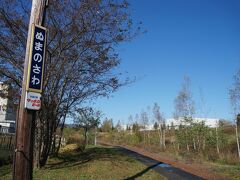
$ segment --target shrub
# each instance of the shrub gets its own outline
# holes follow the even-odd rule
[[[83,152],[85,150],[86,146],[85,141],[82,139],[80,139],[79,143],[78,141],[78,146],[77,150]]]
[[[12,161],[12,155],[10,150],[4,149],[5,150],[1,149],[0,152],[0,166],[10,164]]]
[[[82,137],[78,134],[74,134],[70,136],[69,136],[67,140],[67,144],[79,144],[81,141]]]

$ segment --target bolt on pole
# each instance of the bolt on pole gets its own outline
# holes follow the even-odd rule
[[[31,35],[32,33],[32,24],[41,25],[43,21],[44,17],[44,12],[46,4],[49,0],[32,0],[32,5],[30,18],[29,25],[28,36],[27,40],[25,58],[24,67],[24,71],[22,85],[22,91],[19,109],[16,125],[16,133],[15,150],[14,154],[13,177],[14,180],[28,180],[32,179],[33,161],[33,142],[34,138],[35,116],[35,111],[26,109],[25,107],[26,89],[27,84],[28,68],[30,56]]]

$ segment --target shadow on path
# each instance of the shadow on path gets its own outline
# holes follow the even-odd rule
[[[151,169],[170,180],[203,180],[203,178],[192,174],[187,172],[180,169],[156,160],[138,153],[122,147],[116,146],[114,147],[118,149],[118,150],[139,161],[143,164],[147,166],[148,167],[144,170],[131,177],[127,178],[127,180],[135,179],[135,178],[139,177]]]
[[[146,173],[150,170],[159,165],[160,164],[162,163],[157,163],[157,164],[150,166],[142,171],[131,177],[124,179],[125,180],[134,180],[136,178],[141,176]]]

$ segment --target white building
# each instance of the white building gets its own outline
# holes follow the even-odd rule
[[[219,124],[219,120],[221,119],[213,118],[193,118],[193,122],[196,123],[204,123],[207,127],[214,128],[218,126]],[[175,129],[179,127],[182,123],[182,125],[186,125],[183,118],[176,119],[172,118],[168,118],[170,119],[166,119],[165,126],[166,124],[166,128],[169,128],[173,126]],[[142,127],[141,126],[140,131],[150,131],[155,130],[154,125],[155,124],[147,124],[149,125],[145,125],[145,127]]]
[[[193,118],[193,122],[196,123],[203,123],[207,126],[211,128],[214,128],[218,126],[219,124],[219,120],[221,119],[213,118]],[[174,126],[176,128],[180,126],[178,125],[186,125],[183,119],[184,118],[173,119],[175,118],[169,118],[171,119],[167,119],[166,122],[166,126],[169,127]]]
[[[204,123],[207,127],[214,128],[218,127],[220,119],[216,118],[193,118],[193,123]],[[179,118],[177,119],[171,118],[168,119],[167,118],[165,122],[166,128],[171,128],[172,126],[176,129],[181,125],[189,125],[184,122],[184,118]],[[144,126],[140,124],[139,123],[140,130],[138,131],[150,131],[155,130],[154,124],[149,124]],[[122,131],[126,131],[128,127],[131,129],[132,129],[132,125],[118,125],[117,128],[118,132]]]
[[[150,131],[155,130],[154,125],[155,124],[147,124],[149,125],[145,125],[145,126],[140,128],[140,131]]]
[[[117,126],[117,130],[118,132],[122,131],[126,131],[128,126],[123,124],[124,125],[119,125]]]
[[[8,86],[0,82],[0,91],[2,96],[0,96],[0,133],[14,133],[15,131],[16,113],[16,107],[13,103],[13,102],[8,99],[7,97],[3,97],[3,96],[7,96],[8,90],[9,89]]]

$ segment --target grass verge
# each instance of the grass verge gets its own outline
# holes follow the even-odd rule
[[[232,180],[240,180],[240,163],[237,165],[230,165],[218,164],[214,164],[212,167],[213,171],[214,171],[225,176],[226,177]]]
[[[34,170],[34,179],[39,180],[75,180],[77,179],[86,180],[96,179],[100,180],[111,179],[115,180],[120,179],[127,179],[134,176],[139,175],[136,179],[143,179],[160,180],[165,178],[161,176],[157,173],[152,170],[147,170],[147,167],[132,158],[127,156],[116,149],[111,147],[94,146],[90,146],[83,152],[77,152],[77,145],[68,145],[62,149],[58,158],[54,157],[50,158],[45,168],[38,170]],[[0,179],[11,179],[11,173],[6,173],[10,171],[9,170],[10,166],[4,166],[0,168]],[[144,174],[141,173],[144,172]]]

